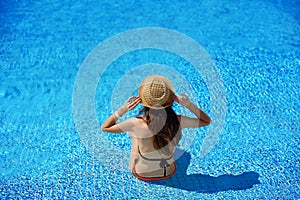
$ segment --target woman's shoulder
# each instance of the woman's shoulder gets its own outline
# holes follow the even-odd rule
[[[147,126],[147,124],[144,118],[140,117],[132,117],[134,118],[130,118],[129,120],[131,124],[131,125],[133,128],[134,129],[146,128]]]
[[[149,137],[150,132],[146,122],[145,122],[143,118],[139,118],[135,117],[136,118],[131,118],[129,119],[131,124],[131,131],[127,132],[130,136],[132,136],[136,138],[142,138]]]
[[[138,124],[145,124],[146,123],[144,118],[140,116],[136,117],[131,118],[132,122]]]
[[[142,122],[142,120],[137,118],[129,118],[117,124],[118,127],[124,132],[132,131],[137,127],[141,126]]]

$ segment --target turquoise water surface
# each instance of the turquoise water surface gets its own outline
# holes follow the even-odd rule
[[[249,0],[221,1],[124,1],[118,2],[90,0],[85,2],[77,1],[43,1],[26,0],[26,1],[1,1],[0,86],[0,199],[136,199],[300,199],[299,156],[300,147],[299,126],[300,54],[299,50],[300,40],[300,2],[291,0],[253,1]],[[178,31],[195,40],[209,53],[217,68],[226,93],[226,115],[222,133],[213,149],[203,159],[198,155],[209,127],[196,130],[195,134],[190,130],[185,130],[181,146],[178,151],[181,156],[177,161],[178,169],[175,175],[168,180],[148,183],[138,180],[126,169],[127,163],[125,157],[120,164],[118,155],[103,143],[96,147],[102,151],[101,155],[95,155],[95,151],[88,149],[75,127],[72,106],[74,84],[78,71],[88,55],[98,44],[117,34],[128,30],[143,27],[156,27]],[[102,75],[95,97],[95,108],[100,125],[122,101],[114,98],[112,94],[119,80],[127,73],[142,79],[141,75],[130,72],[134,67],[150,63],[158,63],[169,66],[189,82],[189,86],[194,91],[192,99],[213,117],[211,97],[204,79],[192,65],[179,56],[155,49],[144,49],[125,54],[113,62]],[[129,153],[131,142],[126,134],[112,135],[99,130],[96,136],[110,142],[114,149]],[[178,93],[187,90],[177,83],[178,77],[174,76],[172,80]],[[153,72],[168,74],[168,70],[158,67]],[[180,107],[175,105],[175,111],[181,112]],[[137,108],[131,113],[132,117],[138,112]],[[188,140],[193,133],[193,140]]]

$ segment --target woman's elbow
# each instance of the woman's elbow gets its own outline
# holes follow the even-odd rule
[[[210,117],[209,119],[205,121],[201,121],[201,123],[199,127],[202,126],[206,126],[210,125],[211,121]]]
[[[102,131],[107,132],[108,132],[107,126],[106,128],[103,124],[101,127],[101,129]]]
[[[207,122],[207,126],[211,124],[212,121],[210,117]]]
[[[209,118],[207,123],[209,123],[206,125],[210,125],[212,121],[211,118]]]

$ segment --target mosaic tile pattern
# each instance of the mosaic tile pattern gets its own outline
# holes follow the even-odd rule
[[[181,2],[139,1],[134,3],[127,1],[115,3],[108,1],[91,1],[87,2],[73,1],[51,1],[37,2],[32,0],[20,1],[1,1],[0,74],[0,199],[81,199],[85,198],[106,199],[300,199],[299,162],[300,141],[299,132],[299,67],[300,63],[299,42],[299,6],[296,1],[253,1],[243,0],[231,2],[225,1],[195,1]],[[91,50],[104,40],[116,34],[129,29],[149,26],[169,28],[179,31],[191,37],[201,44],[210,54],[218,67],[226,89],[227,107],[226,124],[218,143],[205,158],[198,157],[207,128],[199,129],[190,147],[186,149],[177,149],[184,154],[177,161],[178,170],[172,178],[162,181],[145,182],[138,180],[126,169],[117,170],[107,166],[114,162],[115,154],[107,151],[102,159],[96,159],[91,152],[86,149],[74,127],[72,112],[72,95],[75,78],[80,65]],[[112,111],[110,105],[111,91],[119,78],[133,67],[146,63],[154,62],[172,66],[188,80],[196,92],[196,98],[200,106],[210,114],[211,109],[209,92],[203,80],[191,65],[178,56],[154,50],[144,50],[130,53],[116,60],[102,76],[101,88],[97,89],[96,108],[100,124]],[[124,134],[116,136],[99,131],[100,137],[108,138],[117,149],[130,151],[130,138]],[[189,134],[191,130],[186,130],[183,135]],[[185,89],[178,86],[178,92]],[[127,162],[119,165],[126,166]]]

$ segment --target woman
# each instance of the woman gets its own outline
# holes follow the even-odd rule
[[[142,180],[158,180],[170,177],[176,172],[176,164],[174,158],[175,149],[181,137],[181,130],[184,128],[193,128],[210,125],[211,120],[203,111],[190,101],[188,97],[184,94],[181,96],[176,96],[171,82],[165,77],[157,75],[153,75],[144,79],[141,84],[138,91],[138,97],[131,97],[113,114],[106,120],[102,126],[102,130],[107,132],[118,133],[127,132],[132,138],[132,149],[130,159],[130,168],[133,174],[138,178]],[[133,109],[140,103],[145,106],[140,112],[138,117],[128,119],[120,123],[115,122],[128,111]],[[185,107],[195,114],[196,118],[192,118],[185,116],[176,115],[172,107],[174,101]]]

